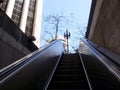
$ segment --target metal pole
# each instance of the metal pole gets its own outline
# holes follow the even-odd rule
[[[66,28],[66,33],[64,33],[64,38],[66,38],[67,40],[67,51],[65,52],[69,53],[69,47],[68,38],[70,37],[70,31],[69,34],[67,29]]]
[[[68,41],[68,37],[67,39],[67,53],[69,53],[69,48]]]

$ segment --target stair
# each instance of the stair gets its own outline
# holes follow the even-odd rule
[[[89,90],[89,88],[87,80],[85,76],[83,68],[78,54],[64,54],[62,57],[60,62],[58,66],[48,87],[48,90],[63,90],[67,89],[72,90]]]

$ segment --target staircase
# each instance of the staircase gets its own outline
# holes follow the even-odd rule
[[[48,87],[48,90],[63,90],[65,89],[74,90],[78,89],[76,90],[89,90],[89,88],[87,80],[85,75],[84,70],[82,66],[82,64],[79,57],[79,54],[64,54],[62,57],[60,62],[50,83]]]

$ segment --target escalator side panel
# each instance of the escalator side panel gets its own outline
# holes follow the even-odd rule
[[[109,69],[115,67],[111,65],[112,66],[109,66],[110,65],[106,66],[107,65],[107,60],[107,59],[104,60],[104,58],[100,59],[101,57],[100,55],[99,58],[97,57],[94,51],[92,51],[92,49],[86,45],[87,44],[83,42],[82,47],[81,49],[80,47],[80,52],[82,59],[83,62],[89,78],[90,80],[90,82],[92,86],[93,90],[104,90],[102,89],[107,90],[120,90],[120,82],[118,78],[116,78],[116,77],[111,71],[111,69]],[[107,66],[111,67],[110,68],[107,68],[109,67]],[[104,63],[105,60],[106,62],[105,61]]]
[[[119,90],[120,88],[120,83],[110,71],[109,73],[109,70],[98,60],[94,57],[87,55],[82,54],[83,62],[84,60],[85,67],[87,71],[87,73],[91,82],[91,83],[93,90],[104,90],[102,89],[108,90],[112,89],[113,90]]]
[[[43,90],[43,89],[45,86],[55,66],[63,52],[63,47],[61,42],[58,42],[56,43],[44,50],[40,53],[30,57],[31,58],[27,58],[31,60],[30,64],[29,62],[26,63],[18,69],[6,77],[7,79],[1,84],[0,89],[1,90],[37,90],[35,89]]]

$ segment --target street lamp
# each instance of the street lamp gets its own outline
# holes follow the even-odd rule
[[[70,37],[70,32],[68,32],[67,28],[66,31],[64,34],[64,38],[68,39],[67,40],[67,53],[69,53],[69,47],[68,40]]]

